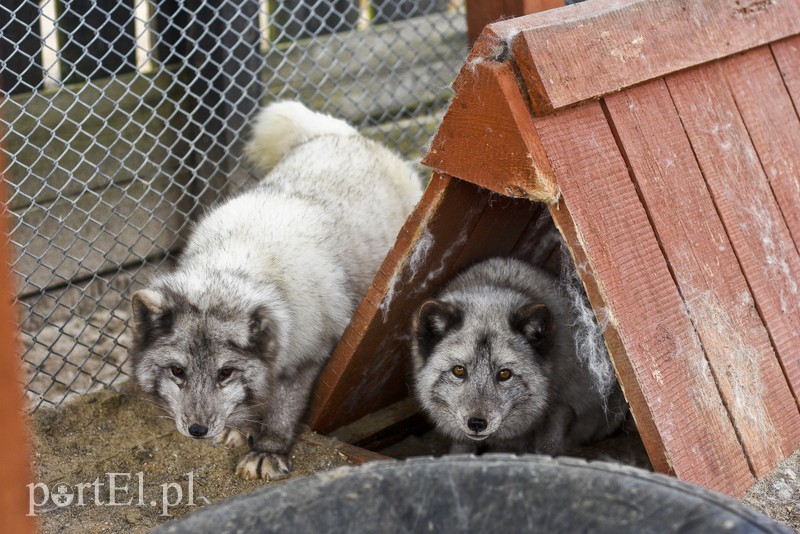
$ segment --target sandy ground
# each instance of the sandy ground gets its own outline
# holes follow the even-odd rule
[[[760,481],[751,488],[742,499],[742,502],[779,522],[791,527],[800,533],[800,449],[778,466],[770,476]]]
[[[147,401],[124,388],[122,392],[104,391],[82,395],[57,410],[41,408],[32,417],[36,481],[46,485],[52,497],[36,510],[43,533],[99,533],[146,532],[158,525],[234,495],[281,482],[243,481],[232,475],[240,452],[188,439],[177,433],[173,422]],[[765,479],[752,488],[742,500],[751,507],[800,532],[800,454],[799,450]],[[347,458],[333,440],[316,435],[308,431],[293,452],[294,477],[307,476],[348,464]],[[640,439],[634,430],[619,433],[600,444],[572,451],[573,455],[591,459],[620,462],[648,469],[650,465]],[[448,445],[430,431],[422,436],[412,436],[379,452],[398,458],[420,455],[439,455]],[[38,487],[34,494],[35,502],[43,502],[44,490]],[[57,499],[69,499],[71,494],[73,502],[66,506],[55,505]],[[126,505],[109,505],[113,492],[115,501]],[[109,473],[120,473],[114,476],[112,491]],[[77,485],[82,483],[86,486],[80,491]],[[82,491],[83,505],[78,502]]]
[[[53,498],[36,510],[43,533],[113,533],[146,532],[157,525],[179,517],[202,506],[219,502],[230,496],[253,490],[271,482],[241,480],[232,475],[241,451],[212,446],[208,441],[199,442],[185,438],[176,431],[172,420],[163,416],[159,409],[134,394],[103,391],[80,396],[59,410],[41,408],[32,418],[36,480],[47,485],[51,494],[59,495],[59,486],[64,485],[60,503],[72,496],[72,504],[63,507],[57,506]],[[315,445],[302,441],[293,450],[294,477],[306,476],[347,464],[347,459],[330,440],[318,437],[314,440],[329,444]],[[115,502],[131,503],[119,506],[109,505],[111,495],[109,473],[122,473],[113,477]],[[83,488],[83,506],[79,506],[79,483],[90,484],[99,479],[100,484]],[[36,489],[34,502],[44,502],[44,489]],[[168,504],[182,502],[173,506],[164,506],[165,497]]]

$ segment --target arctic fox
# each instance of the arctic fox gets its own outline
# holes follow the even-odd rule
[[[451,280],[434,299],[424,302],[413,321],[412,343],[415,393],[422,406],[442,433],[453,441],[451,452],[534,452],[557,455],[574,446],[606,437],[621,424],[627,413],[625,401],[617,383],[598,385],[576,355],[575,337],[571,327],[575,322],[574,311],[559,290],[557,278],[517,259],[494,258],[476,264]]]
[[[134,338],[130,351],[136,383],[173,415],[179,432],[193,438],[213,438],[230,446],[242,444],[246,435],[251,449],[237,465],[237,474],[246,479],[284,477],[291,469],[289,454],[317,378],[394,239],[421,194],[420,180],[409,164],[383,146],[365,138],[345,122],[310,110],[297,102],[279,102],[264,108],[256,118],[246,155],[267,175],[256,187],[210,210],[196,225],[174,271],[153,278],[148,288],[136,292],[132,299]]]

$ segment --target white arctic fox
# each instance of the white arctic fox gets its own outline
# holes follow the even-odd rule
[[[247,434],[250,450],[240,461],[236,471],[243,479],[284,477],[291,469],[289,455],[316,379],[421,192],[420,180],[409,164],[388,149],[364,137],[345,122],[310,110],[295,101],[270,104],[257,116],[246,154],[267,175],[257,186],[209,211],[197,224],[175,269],[152,280],[148,288],[134,293],[132,301],[134,340],[130,350],[137,384],[171,412],[181,433],[194,438],[214,438],[229,445],[240,444]]]

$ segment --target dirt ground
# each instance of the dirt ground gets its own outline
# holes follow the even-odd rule
[[[177,433],[173,421],[144,399],[123,387],[122,392],[104,391],[82,395],[57,410],[41,408],[32,418],[36,481],[46,486],[52,497],[44,505],[35,509],[43,533],[111,533],[146,532],[156,526],[207,505],[219,502],[233,495],[254,490],[270,482],[241,480],[232,475],[241,452],[191,440]],[[800,454],[799,450],[765,479],[752,488],[742,500],[747,505],[800,532]],[[307,431],[293,452],[294,471],[292,477],[302,477],[348,464],[348,458],[337,446],[337,442]],[[571,451],[574,455],[586,458],[621,462],[646,469],[650,468],[645,451],[635,430],[619,433],[598,445]],[[447,445],[433,433],[414,436],[379,452],[396,458],[441,454]],[[44,502],[44,488],[34,488],[34,502]],[[59,507],[56,502],[63,503],[71,498],[71,504]],[[115,501],[125,505],[110,505],[112,493]]]
[[[212,446],[208,441],[200,442],[185,438],[177,432],[173,421],[163,415],[159,409],[134,394],[103,391],[84,395],[66,404],[58,411],[44,408],[37,411],[32,419],[36,481],[46,484],[51,494],[59,495],[59,485],[65,485],[61,502],[72,494],[72,504],[61,507],[52,499],[36,510],[43,533],[127,533],[146,532],[157,525],[179,517],[202,506],[219,502],[230,496],[253,490],[271,482],[242,480],[232,475],[241,451]],[[347,464],[347,458],[326,438],[316,437],[317,445],[302,440],[293,451],[294,477],[306,476]],[[92,483],[99,478],[100,484],[83,488],[83,506],[79,505],[77,483]],[[114,502],[132,504],[119,506],[109,505],[112,482],[114,486]],[[35,502],[44,502],[44,489],[35,489]],[[110,481],[108,473],[121,473]],[[183,503],[173,506],[164,506],[165,496],[167,503]],[[177,485],[182,489],[179,502]]]

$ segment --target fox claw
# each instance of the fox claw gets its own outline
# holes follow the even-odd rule
[[[237,466],[236,475],[245,480],[255,480],[259,479],[274,480],[278,480],[288,477],[292,467],[290,459],[287,455],[275,453],[252,451],[244,455]]]
[[[223,445],[228,448],[235,448],[243,446],[247,444],[247,439],[242,433],[237,430],[231,429],[225,429],[221,434],[213,439],[213,445],[218,446]]]

